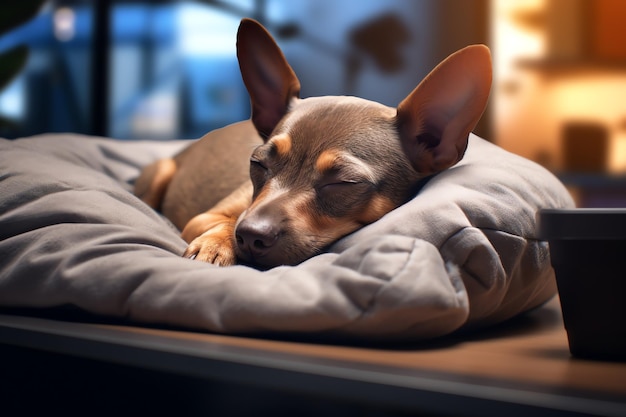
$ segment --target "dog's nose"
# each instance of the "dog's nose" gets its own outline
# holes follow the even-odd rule
[[[235,233],[236,241],[239,248],[242,253],[251,256],[252,260],[259,258],[268,253],[278,238],[278,231],[272,222],[262,219],[244,219],[238,226]]]

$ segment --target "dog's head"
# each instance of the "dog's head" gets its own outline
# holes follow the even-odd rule
[[[470,46],[452,55],[440,64],[395,108],[355,97],[319,97],[299,99],[300,82],[270,34],[257,22],[245,18],[241,23],[237,39],[237,53],[243,79],[251,99],[253,124],[266,142],[251,153],[250,175],[254,186],[252,205],[239,217],[236,229],[237,255],[243,261],[265,266],[299,263],[348,233],[374,221],[405,202],[413,195],[420,179],[446,169],[458,162],[466,150],[469,135],[485,109],[491,84],[491,63],[489,49],[480,45]]]

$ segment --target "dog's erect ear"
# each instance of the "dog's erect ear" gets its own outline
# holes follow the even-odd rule
[[[487,104],[492,80],[491,54],[485,45],[471,45],[453,54],[439,64],[399,105],[397,109],[398,126],[404,151],[417,172],[427,175],[442,171],[457,163],[463,156],[467,146],[469,134],[476,126]]]
[[[272,37],[262,25],[252,19],[243,19],[240,24],[237,36],[237,55],[243,80],[250,96],[252,108],[252,121],[261,136],[266,139],[287,111],[291,100],[299,97],[300,89],[300,83],[294,72],[287,62],[282,52]]]

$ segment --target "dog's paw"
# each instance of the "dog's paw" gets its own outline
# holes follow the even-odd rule
[[[192,239],[182,257],[184,257],[214,264],[220,266],[226,266],[236,264],[235,243],[233,235],[234,229],[234,220],[225,217],[222,221],[212,221],[208,229],[203,233],[194,239]]]
[[[218,266],[227,266],[236,264],[236,257],[232,241],[232,238],[223,238],[218,235],[212,235],[208,233],[193,240],[189,245],[183,255],[184,257],[214,264]]]

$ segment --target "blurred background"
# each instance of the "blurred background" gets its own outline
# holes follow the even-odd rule
[[[235,34],[241,17],[257,18],[273,33],[302,83],[302,96],[353,94],[395,107],[437,63],[456,50],[473,43],[485,43],[491,48],[494,60],[494,82],[489,106],[475,133],[511,151],[539,162],[557,174],[570,188],[580,207],[626,207],[626,14],[626,0],[263,0],[139,1],[23,0],[0,5],[0,113],[0,137],[13,138],[46,132],[74,132],[114,137],[122,140],[195,138],[214,128],[249,117],[248,96],[241,82],[235,52]],[[15,65],[6,59],[18,48],[29,49],[23,65],[9,83],[2,80]]]

